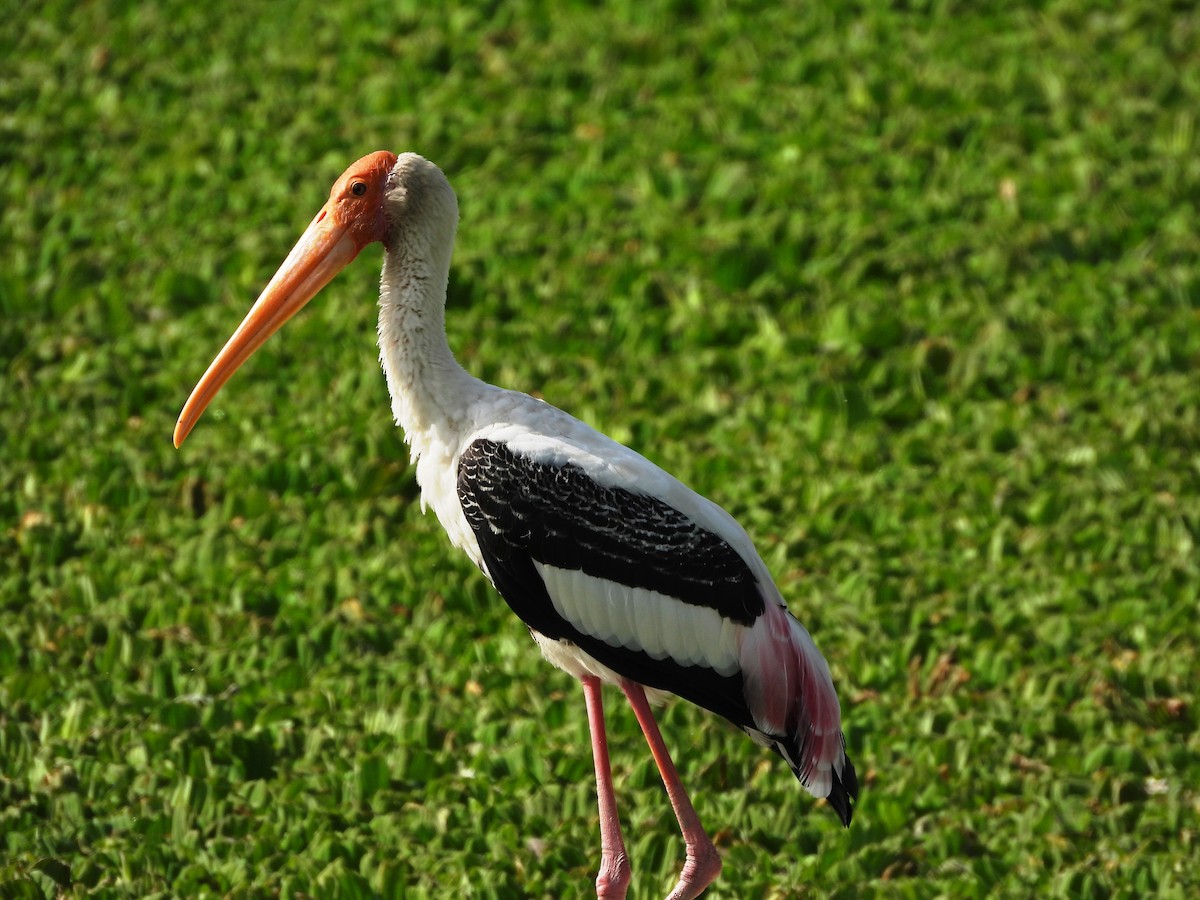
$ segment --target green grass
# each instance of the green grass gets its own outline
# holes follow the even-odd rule
[[[228,386],[180,453],[168,438],[185,396],[349,162],[374,148],[414,149],[442,164],[461,197],[462,219],[448,314],[451,342],[471,372],[546,397],[637,448],[739,516],[833,667],[864,792],[849,831],[801,792],[787,768],[708,715],[678,703],[661,714],[665,734],[726,866],[710,897],[1171,896],[1200,891],[1200,699],[1200,264],[1200,18],[1189,3],[986,5],[948,2],[756,5],[688,0],[594,4],[265,3],[110,2],[9,9],[0,33],[0,896],[584,896],[594,876],[599,842],[581,690],[540,660],[522,626],[420,508],[406,450],[390,419],[373,341],[379,251],[368,252]],[[665,893],[683,848],[634,718],[612,697],[609,729],[638,898]]]

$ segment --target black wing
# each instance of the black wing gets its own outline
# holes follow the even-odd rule
[[[670,660],[656,660],[639,650],[613,645],[579,630],[556,611],[535,562],[657,592],[682,602],[715,610],[721,616],[743,625],[752,624],[764,610],[764,601],[751,568],[725,540],[659,499],[599,484],[578,466],[540,463],[513,452],[507,445],[481,438],[463,452],[458,468],[457,491],[467,520],[474,533],[492,582],[516,614],[531,628],[549,638],[569,640],[609,668],[639,683],[676,693],[743,726],[754,726],[743,698],[741,674],[721,675],[706,666],[682,666]]]

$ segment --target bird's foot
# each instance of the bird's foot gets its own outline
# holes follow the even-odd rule
[[[597,896],[598,900],[625,900],[626,895],[631,876],[631,867],[623,847],[619,853],[603,853],[601,865],[596,881]]]
[[[722,863],[720,856],[714,845],[706,839],[703,843],[695,845],[688,843],[685,862],[678,882],[673,890],[668,896],[667,900],[695,900],[720,874]]]

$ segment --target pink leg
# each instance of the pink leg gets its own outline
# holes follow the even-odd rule
[[[582,678],[590,728],[597,789],[602,850],[601,866],[596,881],[597,897],[615,900],[624,900],[630,879],[631,870],[619,823],[606,738],[606,731],[600,680],[594,676],[589,675]]]
[[[629,701],[648,742],[679,823],[686,846],[686,859],[678,882],[667,900],[690,900],[699,896],[718,876],[722,866],[719,854],[703,827],[679,779],[641,685],[630,681],[622,681],[621,686]]]

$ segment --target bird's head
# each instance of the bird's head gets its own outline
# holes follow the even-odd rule
[[[224,383],[269,337],[306,304],[368,245],[378,241],[390,245],[413,234],[425,235],[433,246],[422,250],[449,253],[449,248],[441,245],[451,243],[458,213],[453,193],[439,168],[413,153],[399,155],[380,150],[356,161],[334,183],[328,200],[309,225],[242,322],[194,388],[180,414],[173,435],[174,446],[179,447]],[[439,232],[448,229],[448,239]]]

